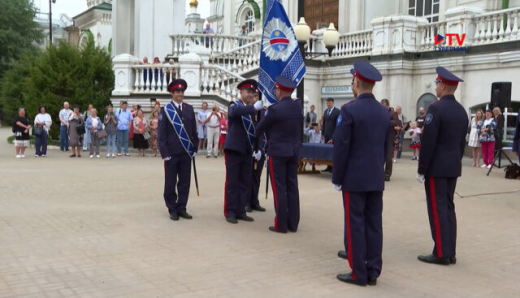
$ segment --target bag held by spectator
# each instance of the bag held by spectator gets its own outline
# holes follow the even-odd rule
[[[107,131],[104,129],[99,131],[98,130],[97,135],[98,139],[103,139],[107,137],[108,135]]]
[[[33,135],[36,136],[41,136],[43,132],[43,127],[39,125],[35,125],[32,130]]]
[[[82,135],[86,133],[85,121],[81,120],[81,121],[76,128],[78,135]]]

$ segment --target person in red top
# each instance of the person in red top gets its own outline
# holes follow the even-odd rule
[[[219,156],[223,155],[223,148],[226,140],[228,125],[227,116],[227,112],[226,114],[225,112],[221,114],[220,129],[219,149]]]

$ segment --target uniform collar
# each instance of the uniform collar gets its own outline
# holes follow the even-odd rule
[[[282,98],[278,101],[281,101],[291,99],[292,101],[292,97],[291,96],[287,96]]]
[[[446,95],[442,97],[441,96],[440,100],[447,99],[451,99],[455,100],[455,96],[453,95]]]
[[[172,102],[176,108],[181,109],[182,111],[182,107],[181,107],[183,103],[182,101],[180,104],[179,104],[172,100]]]
[[[373,94],[371,93],[362,93],[364,94],[359,94],[357,98],[356,99],[372,98],[375,98]]]

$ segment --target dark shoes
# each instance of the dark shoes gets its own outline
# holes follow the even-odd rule
[[[433,264],[445,265],[454,264],[456,263],[456,258],[451,258],[453,259],[447,258],[438,258],[438,257],[431,254],[429,255],[422,255],[418,256],[418,259],[423,262]]]
[[[238,222],[238,220],[233,216],[228,216],[227,218],[226,216],[226,221],[233,224],[237,224]]]
[[[177,212],[179,217],[181,217],[185,219],[192,219],[193,217],[185,211],[181,211]]]
[[[256,211],[263,212],[264,212],[266,211],[267,210],[259,205],[257,206],[253,206],[252,209]]]
[[[178,221],[179,219],[179,217],[181,217],[185,219],[192,219],[193,217],[185,211],[177,211],[179,212],[174,212],[170,213],[170,218],[171,220]]]
[[[273,226],[270,226],[269,229],[270,231],[280,233],[286,234],[288,232],[286,231],[281,231],[277,229]]]
[[[253,222],[254,220],[253,218],[248,216],[244,214],[245,215],[239,216],[237,216],[236,219],[245,221],[249,222]]]
[[[375,277],[368,277],[368,285],[373,286],[377,285],[377,278]]]
[[[362,283],[353,278],[352,277],[352,273],[347,273],[349,274],[339,274],[337,275],[337,279],[343,282],[352,284],[360,286],[367,286],[367,283]]]
[[[346,252],[347,251],[338,251],[337,257],[338,256],[340,258],[348,260],[348,256]]]
[[[261,212],[265,212],[267,210],[259,205],[257,206],[247,206],[245,210],[249,213],[253,211],[253,210]]]
[[[390,176],[385,176],[385,181],[390,181]]]

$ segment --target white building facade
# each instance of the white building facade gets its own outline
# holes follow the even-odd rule
[[[400,105],[408,119],[415,119],[419,106],[427,107],[435,98],[435,67],[444,66],[465,80],[455,94],[469,112],[490,102],[492,82],[512,82],[512,106],[516,112],[520,105],[520,0],[510,0],[508,8],[502,8],[502,1],[492,0],[349,0],[337,0],[337,27],[340,34],[340,40],[331,57],[310,55],[306,59],[307,71],[304,88],[306,108],[314,104],[319,114],[324,110],[326,97],[335,97],[337,107],[353,98],[350,86],[352,77],[348,71],[355,60],[362,59],[372,62],[383,74],[383,81],[377,84],[374,93],[378,99],[388,98],[392,106]],[[165,102],[171,99],[165,89],[169,78],[158,75],[150,77],[149,73],[167,73],[173,68],[175,75],[187,80],[190,88],[186,99],[197,107],[204,101],[215,102],[225,110],[230,101],[237,98],[236,84],[245,78],[256,78],[258,74],[263,1],[245,0],[210,0],[211,16],[207,19],[217,34],[211,36],[186,33],[184,24],[178,24],[178,17],[185,15],[183,1],[175,6],[178,10],[170,9],[177,0],[150,0],[144,9],[140,0],[113,0],[116,18],[114,26],[116,56],[114,60],[116,79],[113,102],[123,99],[142,104],[145,108],[150,105],[152,99]],[[462,51],[440,51],[435,46],[434,35],[465,34]],[[134,64],[145,56],[157,56],[164,62],[166,57],[175,59],[175,65],[147,67]],[[322,31],[316,30],[310,41],[309,52],[323,52]],[[282,1],[292,22],[296,24],[298,13],[298,1]],[[237,37],[239,28],[245,24],[250,32],[246,39]],[[152,3],[161,4],[160,11],[154,10]],[[143,20],[144,15],[157,17]]]
[[[94,39],[96,46],[108,49],[112,47],[112,38],[113,34],[112,29],[112,7],[111,0],[87,0],[88,9],[77,16],[73,17],[74,23],[80,30],[79,44],[80,48],[85,46],[89,37]]]

